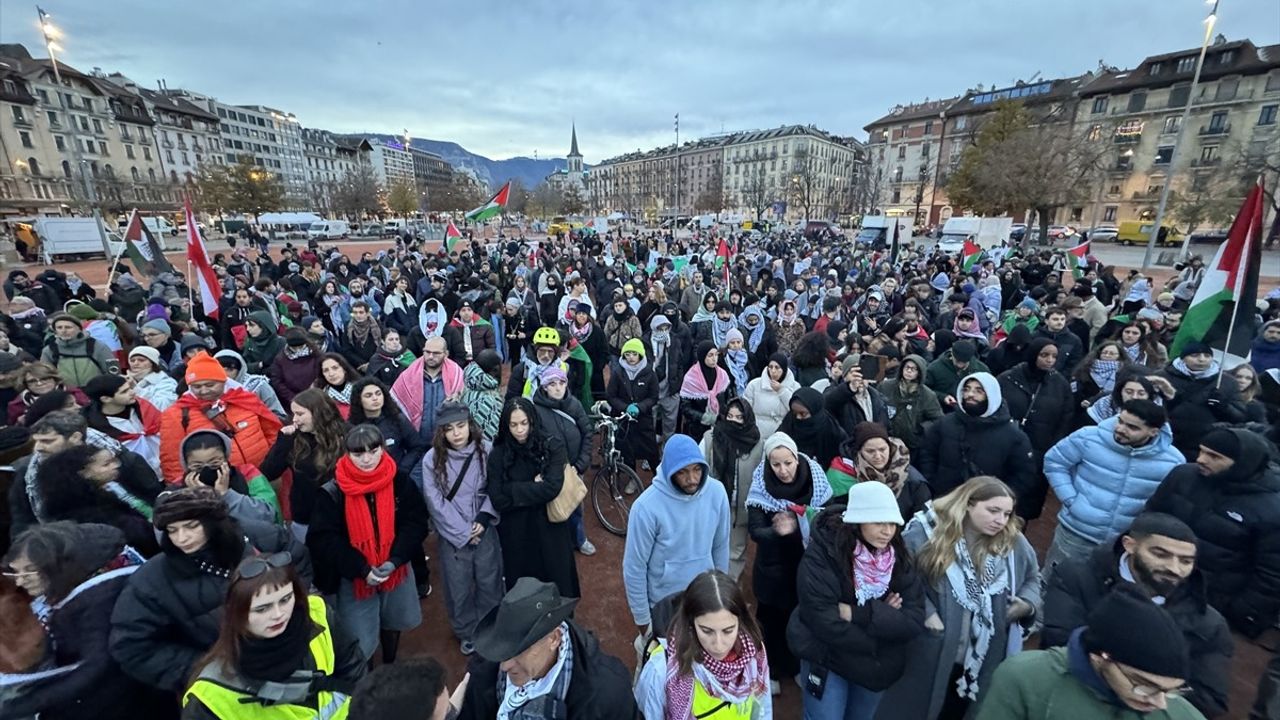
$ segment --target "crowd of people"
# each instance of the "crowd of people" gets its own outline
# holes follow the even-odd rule
[[[779,231],[759,239],[616,232],[534,240],[506,236],[433,251],[411,239],[355,258],[319,245],[234,249],[213,259],[221,291],[216,314],[191,301],[190,280],[172,272],[145,277],[119,265],[105,289],[54,269],[9,272],[0,322],[0,458],[12,465],[0,599],[0,719],[165,718],[765,719],[782,712],[783,686],[796,684],[805,719],[1215,718],[1228,713],[1232,651],[1280,621],[1280,295],[1259,302],[1250,357],[1232,361],[1178,328],[1205,270],[1197,257],[1166,284],[1092,262],[1075,278],[1061,254],[1012,246],[992,249],[976,264],[914,248],[897,257]],[[580,503],[595,465],[595,422],[608,415],[624,462],[647,480],[622,489],[631,506],[620,569],[626,597],[606,598],[580,580],[578,566],[596,553]],[[635,657],[613,658],[575,614],[581,598],[632,616]],[[452,635],[468,671],[452,688],[440,659],[398,656],[403,635],[415,631]],[[1260,680],[1252,718],[1280,718],[1280,660]],[[1023,531],[1057,513],[1043,563]],[[441,597],[448,627],[421,627],[431,596]]]

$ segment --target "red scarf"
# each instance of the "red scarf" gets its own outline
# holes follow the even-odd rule
[[[377,467],[370,471],[362,471],[345,454],[337,461],[335,475],[337,485],[346,497],[345,514],[349,539],[353,547],[361,553],[370,567],[375,567],[387,561],[396,535],[394,480],[396,469],[395,461],[384,451]],[[377,586],[368,585],[365,578],[354,579],[354,595],[358,601],[371,597],[377,592],[393,590],[407,575],[407,565],[402,565],[393,571],[386,581]],[[374,494],[375,515],[378,526],[375,534],[374,518],[363,495]]]

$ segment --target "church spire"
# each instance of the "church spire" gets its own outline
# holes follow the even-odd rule
[[[572,126],[572,131],[571,148],[569,153],[569,157],[578,157],[581,155],[578,148],[578,144],[576,136],[576,121]]]

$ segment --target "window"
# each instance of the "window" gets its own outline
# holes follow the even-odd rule
[[[66,147],[65,138],[59,135],[55,135],[54,138],[55,143],[55,147],[60,151],[66,151]]]
[[[143,146],[143,152],[144,160],[148,161],[152,161],[152,156],[151,151],[149,147]]]
[[[1128,170],[1132,168],[1132,164],[1131,155],[1122,153],[1117,156],[1115,168],[1118,170]]]
[[[1092,114],[1100,114],[1106,112],[1108,103],[1108,97],[1105,96],[1101,97],[1095,98],[1092,107]]]
[[[156,175],[154,169],[149,169],[148,172],[149,178],[152,183],[156,182]]]
[[[72,175],[70,163],[64,159],[61,164],[64,175],[67,178],[71,178]]]
[[[1265,88],[1265,92],[1280,91],[1280,71],[1273,71],[1268,76]]]
[[[1172,134],[1179,131],[1181,120],[1181,116],[1171,116],[1166,118],[1162,130],[1162,134]]]
[[[923,158],[928,158],[930,155],[931,147],[930,143],[922,143],[921,150],[921,154]]]
[[[906,151],[907,149],[905,144],[898,147],[898,159],[905,159],[906,155]]]
[[[98,145],[99,145],[100,154],[104,156],[108,156],[109,154],[107,143],[104,141],[99,141]]]
[[[1108,194],[1113,195],[1117,195],[1121,193],[1121,186],[1118,184],[1112,184],[1108,190]]]
[[[1260,125],[1272,125],[1276,123],[1278,110],[1280,106],[1275,105],[1261,107],[1257,124]]]
[[[1159,165],[1167,164],[1171,162],[1173,147],[1172,145],[1158,147],[1152,164]]]
[[[1099,124],[1094,124],[1089,130],[1087,134],[1087,139],[1090,141],[1096,141],[1100,139],[1102,135],[1102,126]]]
[[[929,120],[931,121],[926,121],[924,128],[924,134],[928,135],[933,133],[933,121]]]
[[[226,111],[222,108],[217,108],[217,114],[219,118],[226,119],[227,115]]]
[[[1219,82],[1215,96],[1215,101],[1229,101],[1235,99],[1237,93],[1239,82],[1239,78],[1225,78]]]
[[[901,182],[903,175],[903,166],[897,166],[894,171],[893,182]]]
[[[1162,72],[1164,65],[1162,62],[1155,62],[1150,66],[1149,73],[1152,77],[1158,75]]]
[[[11,95],[17,95],[17,87],[14,81],[6,78],[3,82],[3,88],[5,93]]]
[[[1161,194],[1164,186],[1159,184],[1148,185],[1148,187],[1146,190],[1145,195],[1150,196],[1157,196]]]
[[[125,145],[125,151],[127,159],[136,159],[134,147],[133,145]]]
[[[1215,164],[1219,158],[1218,146],[1213,145],[1202,148],[1200,159],[1200,164]]]
[[[1192,55],[1179,58],[1175,70],[1178,73],[1185,73],[1193,71],[1196,63],[1196,56]]]
[[[166,149],[165,152],[166,161],[170,163],[174,163],[174,157],[172,151]]]
[[[1190,83],[1185,83],[1176,85],[1171,88],[1167,107],[1172,108],[1181,108],[1186,106],[1190,97]]]
[[[50,126],[53,127],[60,127],[60,120],[56,111],[46,111],[46,115]]]
[[[18,105],[12,105],[11,109],[14,120],[18,123],[26,123],[27,121],[22,107]]]
[[[892,191],[891,202],[897,204],[901,202],[901,191],[896,189]]]
[[[1139,90],[1130,94],[1128,102],[1127,111],[1131,113],[1140,112],[1145,109],[1147,95],[1146,91]]]
[[[1227,118],[1227,112],[1223,111],[1213,113],[1207,130],[1211,133],[1221,133],[1226,132],[1229,127],[1226,122]]]
[[[18,133],[22,147],[29,148],[33,148],[34,146],[30,133],[25,131],[19,131]]]
[[[1109,222],[1115,222],[1117,215],[1117,207],[1113,206],[1104,207],[1103,220]]]
[[[29,168],[31,175],[36,176],[41,175],[39,164],[36,158],[30,156],[27,160],[27,164]]]
[[[1220,53],[1218,57],[1218,65],[1230,65],[1236,60],[1236,51],[1233,49],[1229,49]]]
[[[93,127],[93,131],[98,134],[102,134],[103,130],[101,122],[97,119],[93,119],[92,122]]]
[[[41,102],[46,104],[50,102],[48,92],[42,89],[38,89],[36,94],[40,97]]]

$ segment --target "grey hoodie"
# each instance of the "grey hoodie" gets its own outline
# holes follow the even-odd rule
[[[240,370],[236,376],[230,378],[257,395],[268,409],[281,418],[286,418],[287,415],[275,391],[271,386],[267,377],[248,373],[246,369],[247,364],[241,354],[233,350],[228,349],[219,351],[214,355],[215,359],[226,357],[233,357],[239,364]]]

